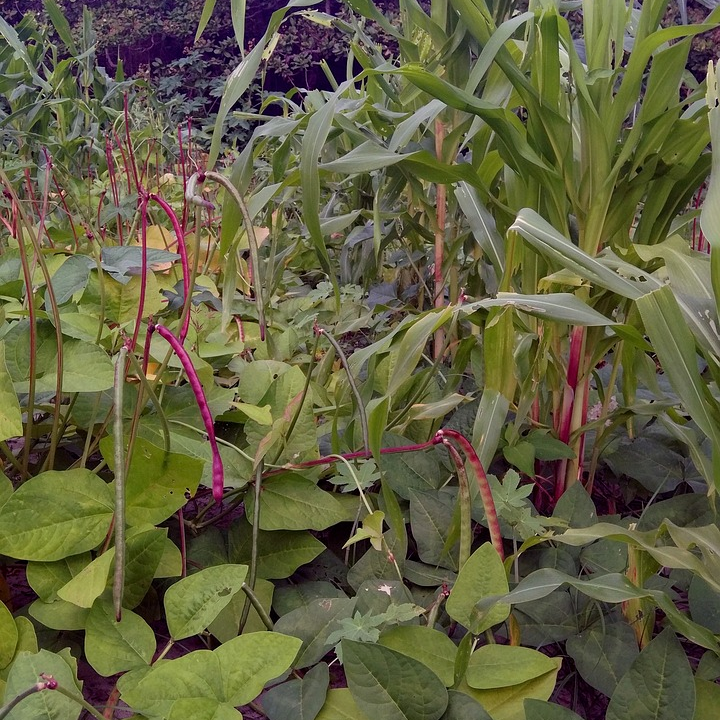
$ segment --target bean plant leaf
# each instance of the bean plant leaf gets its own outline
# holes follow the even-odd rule
[[[333,495],[321,489],[310,479],[299,473],[288,473],[275,478],[269,478],[263,482],[260,504],[260,528],[265,531],[282,530],[323,530],[331,526],[349,519],[343,505],[335,499]],[[254,506],[254,496],[249,492],[246,502],[247,514],[252,517]]]
[[[0,601],[0,670],[8,665],[16,652],[19,636],[18,628],[10,611],[4,603]]]
[[[164,602],[168,627],[172,640],[179,640],[200,633],[216,618],[218,614],[230,601],[233,595],[240,591],[247,575],[248,566],[227,564],[207,568],[182,579],[169,588],[165,595]]]
[[[282,579],[290,576],[301,566],[312,561],[325,549],[324,545],[307,531],[276,531],[268,532],[260,530],[259,535],[257,565],[258,576],[267,579]],[[229,558],[231,562],[250,563],[252,542],[252,527],[248,522],[238,521],[232,527],[229,533]]]
[[[11,378],[7,371],[5,360],[5,344],[0,341],[0,440],[4,440],[22,435],[23,431],[22,415],[17,395]]]
[[[202,697],[195,697],[191,698],[182,698],[173,703],[166,720],[186,720],[191,717],[194,720],[242,720],[242,715],[232,704],[220,702],[212,698]]]
[[[449,700],[447,709],[440,720],[492,720],[491,716],[488,714],[479,702],[467,694],[454,690],[448,690],[448,696]]]
[[[319,714],[317,715],[316,720],[369,720],[367,715],[360,708],[348,688],[335,688],[328,691],[326,700]]]
[[[327,663],[318,663],[307,672],[302,679],[294,679],[273,687],[264,694],[262,700],[262,706],[269,720],[315,720],[326,701],[330,677]]]
[[[614,623],[606,622],[584,630],[579,634],[568,638],[566,645],[568,655],[572,658],[581,677],[589,684],[609,697],[613,694],[620,680],[630,667],[638,654],[637,642],[632,628],[624,623]]]
[[[48,471],[35,476],[20,486],[0,509],[0,553],[19,559],[47,561],[57,560],[89,550],[100,544],[108,531],[113,513],[113,497],[107,484],[91,471],[79,468],[62,471]]]
[[[524,704],[525,716],[526,720],[582,720],[579,715],[569,709],[550,702],[534,699],[525,699]]]
[[[300,639],[276,632],[258,632],[239,636],[220,646],[213,652],[219,661],[223,696],[226,701],[235,706],[247,704],[259,695],[266,683],[277,678],[290,668],[302,644]]]
[[[477,613],[476,606],[481,599],[505,594],[508,589],[507,578],[503,564],[497,552],[490,543],[485,543],[472,554],[460,571],[446,604],[448,615],[463,625],[474,634],[478,634],[505,620],[510,615],[510,606],[502,603],[497,604],[486,615]]]
[[[482,690],[520,685],[525,682],[538,678],[557,669],[557,664],[555,660],[533,649],[524,647],[506,645],[490,644],[481,647],[471,655],[466,672],[466,682],[471,687]]]
[[[50,675],[66,690],[79,696],[80,692],[74,670],[62,656],[43,649],[36,653],[21,652],[15,659],[8,675],[5,690],[5,701],[9,701],[35,684],[43,673]],[[58,692],[38,692],[25,699],[12,710],[7,717],[11,720],[76,720],[82,711],[81,706],[74,700]]]
[[[684,651],[673,630],[668,627],[645,647],[619,682],[611,698],[606,715],[607,720],[676,720],[693,720],[695,704],[695,690],[693,674]]]
[[[381,717],[385,720],[438,720],[444,713],[448,703],[447,691],[441,680],[428,668],[416,660],[381,645],[344,640],[342,646],[345,670],[349,687],[354,699],[363,712],[370,717]]]
[[[279,618],[275,625],[276,631],[297,637],[303,641],[303,648],[295,663],[295,667],[300,669],[311,666],[320,661],[333,645],[328,642],[328,637],[341,627],[340,622],[345,618],[351,618],[356,602],[356,598],[334,597],[315,599],[307,604],[297,608]]]
[[[149,665],[156,648],[155,634],[148,624],[138,615],[129,610],[123,610],[121,621],[116,620],[112,602],[105,599],[98,599],[93,606],[87,618],[85,641],[85,654],[88,661],[97,673],[106,677]]]
[[[91,608],[96,599],[102,594],[106,586],[110,570],[114,557],[114,549],[110,549],[100,555],[88,565],[65,585],[57,591],[57,596],[62,599],[84,608]]]
[[[401,625],[392,628],[382,633],[379,639],[380,644],[417,660],[430,669],[439,677],[448,688],[454,684],[454,670],[457,647],[447,635],[433,628],[415,625]]]

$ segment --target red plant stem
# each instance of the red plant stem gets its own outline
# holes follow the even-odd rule
[[[40,213],[39,207],[37,201],[33,188],[32,180],[31,180],[29,168],[24,168],[24,175],[29,196],[34,209],[35,213],[39,215]]]
[[[572,429],[572,421],[575,403],[578,393],[578,380],[580,376],[580,367],[586,332],[586,328],[582,326],[575,326],[571,332],[570,339],[570,353],[565,387],[563,393],[563,398],[560,421],[558,431],[558,437],[564,444],[569,444]],[[555,499],[558,500],[565,490],[567,483],[566,475],[568,464],[567,458],[559,461],[556,468],[555,489]]]
[[[155,148],[156,139],[152,138],[148,145],[148,149],[142,171],[140,177],[140,181],[141,183],[145,182],[145,179],[148,174],[149,162]]]
[[[222,501],[224,481],[224,471],[215,434],[213,420],[203,388],[189,354],[172,332],[162,325],[150,323],[149,328],[149,334],[155,331],[168,342],[173,350],[180,360],[196,399],[206,430],[212,453],[212,490],[215,501],[219,503]]]
[[[183,273],[183,287],[184,295],[183,302],[187,299],[190,293],[190,273],[184,233],[180,223],[176,215],[169,204],[162,198],[155,194],[150,194],[149,199],[154,201],[162,208],[169,218],[176,236],[178,251],[180,255]],[[179,337],[181,343],[183,343],[188,333],[190,320],[190,313],[187,313]]]
[[[106,136],[106,143],[105,148],[106,160],[108,168],[108,175],[112,192],[113,202],[117,211],[116,217],[118,236],[118,241],[120,246],[124,245],[123,238],[123,233],[122,220],[119,213],[119,194],[117,184],[117,178],[112,151],[112,146],[109,136]],[[100,213],[102,205],[102,195],[98,208],[98,224],[99,226]]]
[[[186,186],[187,180],[187,175],[186,162],[182,137],[182,126],[178,124],[178,126],[179,159],[183,184],[183,190]],[[181,224],[183,228],[186,226],[188,209],[187,199],[185,198],[185,194],[183,191],[183,207]]]
[[[485,512],[492,543],[503,562],[505,558],[501,531],[492,493],[485,471],[472,444],[459,432],[448,429],[441,429],[435,435],[442,443],[445,438],[452,439],[461,449],[474,472],[478,483],[478,488]]]
[[[124,113],[126,137],[127,144],[130,161],[130,168],[131,168],[136,189],[140,191],[140,181],[138,176],[138,172],[130,134],[129,107],[128,98],[128,94],[125,92],[123,101],[124,107]]]
[[[356,452],[337,454],[322,457],[322,458],[291,464],[289,463],[280,468],[277,468],[263,473],[263,478],[271,477],[286,472],[287,470],[308,468],[323,465],[329,465],[339,462],[339,457],[348,460],[373,457],[371,453],[363,450]],[[384,448],[379,449],[380,454],[392,454],[419,451],[424,450],[442,443],[442,439],[435,436],[429,441],[424,443]]]
[[[141,262],[141,282],[135,326],[129,351],[133,352],[136,346],[143,315],[145,300],[147,280],[147,212],[149,197],[145,191],[141,189],[140,207],[141,221],[141,245],[142,249]]]
[[[62,205],[70,223],[71,231],[74,237],[75,251],[77,252],[79,245],[79,239],[73,219],[66,202],[65,197],[59,185],[55,176],[53,174],[53,180]]]

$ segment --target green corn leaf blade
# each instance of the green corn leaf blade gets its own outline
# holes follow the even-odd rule
[[[662,366],[672,386],[690,415],[700,428],[713,443],[715,452],[720,451],[720,408],[708,389],[699,372],[694,339],[687,325],[670,287],[664,287],[640,297],[636,302],[646,330],[657,353]]]
[[[44,0],[43,4],[45,11],[50,19],[59,37],[72,56],[77,56],[79,52],[73,37],[70,26],[61,8],[55,0]]]

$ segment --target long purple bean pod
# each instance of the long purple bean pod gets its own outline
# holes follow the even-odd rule
[[[190,274],[184,232],[178,219],[171,206],[162,198],[154,193],[150,193],[149,199],[156,202],[163,210],[169,218],[176,236],[178,249],[180,255],[183,274],[183,280],[184,302],[188,302],[188,298],[190,294]],[[185,315],[179,338],[181,343],[183,343],[188,333],[190,318],[190,312]]]
[[[194,393],[206,430],[212,453],[212,490],[214,499],[220,504],[223,495],[224,477],[224,470],[215,435],[213,420],[202,385],[189,355],[181,343],[172,332],[162,325],[151,323],[148,329],[150,333],[155,331],[168,342],[180,361],[187,376],[188,381]]]
[[[503,561],[505,557],[501,531],[492,493],[485,471],[472,444],[460,433],[450,429],[444,428],[437,431],[435,437],[442,442],[447,438],[456,442],[463,452],[474,471],[478,485],[479,492],[485,512],[492,543]]]

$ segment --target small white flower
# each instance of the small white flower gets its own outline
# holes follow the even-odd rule
[[[378,587],[378,591],[381,592],[385,593],[389,596],[391,596],[392,592],[392,587],[386,584],[384,584]]]

